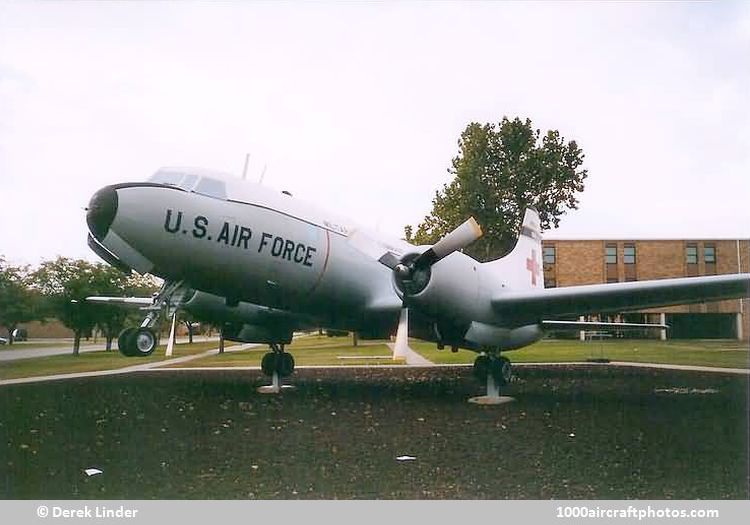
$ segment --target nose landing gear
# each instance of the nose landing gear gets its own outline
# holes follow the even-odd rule
[[[272,378],[272,384],[258,387],[257,392],[267,394],[276,394],[283,390],[294,389],[293,385],[283,385],[280,380],[291,375],[294,370],[294,360],[292,355],[285,351],[285,345],[273,343],[269,345],[271,351],[265,354],[261,363],[261,369],[264,374]]]
[[[154,351],[158,343],[158,339],[155,331],[148,327],[142,327],[138,328],[127,328],[121,332],[118,338],[118,347],[123,355],[130,357],[143,357],[151,355]]]
[[[497,405],[511,402],[515,400],[514,398],[500,395],[500,388],[508,384],[512,378],[512,370],[511,361],[495,352],[478,356],[475,361],[473,371],[474,374],[479,380],[486,381],[486,395],[470,398],[469,402],[477,404],[488,405]]]

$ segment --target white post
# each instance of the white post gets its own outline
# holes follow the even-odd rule
[[[584,330],[579,331],[579,335],[580,341],[585,341],[585,335],[586,335]],[[582,322],[585,321],[585,317],[584,316],[580,316],[578,320]]]
[[[175,340],[176,318],[176,311],[172,317],[172,321],[170,333],[166,349],[166,354],[165,352],[166,357],[171,357],[173,352],[173,348]]]
[[[660,332],[660,340],[666,340],[667,338],[667,330],[665,329],[661,329]],[[665,323],[666,325],[666,314],[664,313],[660,313],[660,324],[664,325]]]
[[[408,349],[408,308],[402,308],[394,346],[393,359],[395,360],[406,357]]]
[[[743,338],[743,314],[741,313],[737,313],[736,316],[736,326],[737,340],[742,340]]]

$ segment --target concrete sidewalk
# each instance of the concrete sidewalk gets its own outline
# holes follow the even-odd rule
[[[184,363],[192,360],[217,354],[218,352],[218,347],[197,354],[148,363],[129,366],[112,370],[93,371],[51,375],[0,380],[0,386],[72,379],[124,374],[135,372],[145,371],[167,365]],[[258,346],[255,344],[246,344],[231,347],[231,351],[238,351]]]

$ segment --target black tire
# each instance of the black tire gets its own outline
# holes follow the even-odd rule
[[[500,386],[508,384],[512,378],[512,367],[511,362],[506,358],[501,356],[491,360],[490,365],[490,371],[496,384]]]
[[[279,377],[283,378],[288,377],[293,373],[295,364],[293,357],[290,353],[284,352],[278,355],[277,366],[277,370]]]
[[[151,355],[157,347],[158,341],[155,331],[149,328],[142,327],[135,330],[133,334],[130,336],[131,344],[131,350],[134,356],[143,357]]]
[[[263,357],[261,363],[261,369],[264,375],[271,377],[276,369],[276,356],[274,352],[267,352]]]
[[[486,355],[479,355],[475,360],[473,367],[473,373],[476,378],[482,382],[486,381],[488,373],[490,372],[490,357]]]
[[[120,332],[117,342],[118,342],[118,351],[125,356],[130,357],[134,356],[133,350],[134,346],[133,336],[136,330],[135,328],[129,327]]]

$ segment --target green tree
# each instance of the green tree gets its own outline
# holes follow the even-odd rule
[[[0,324],[6,328],[8,333],[8,345],[13,343],[13,332],[19,324],[38,318],[38,313],[36,295],[29,284],[30,278],[29,266],[14,266],[6,263],[5,259],[0,255]]]
[[[135,273],[126,274],[110,266],[99,263],[93,266],[92,283],[95,295],[119,297],[126,297],[130,296],[147,297],[158,289],[157,283],[149,276],[141,276]],[[138,325],[144,316],[139,310],[127,309],[121,306],[96,304],[95,325],[104,335],[106,339],[106,350],[110,351],[112,347],[112,342],[128,324]]]
[[[45,300],[47,314],[58,318],[63,324],[74,332],[73,355],[79,355],[81,337],[90,335],[96,326],[101,329],[107,340],[107,349],[111,349],[112,340],[124,327],[131,313],[121,307],[85,302],[85,298],[92,295],[121,296],[149,296],[156,288],[156,284],[151,278],[125,274],[103,263],[93,264],[83,260],[75,260],[59,256],[56,260],[43,262],[34,274],[34,283]]]
[[[435,193],[432,210],[414,230],[410,225],[405,227],[405,240],[417,244],[432,244],[472,215],[482,226],[484,236],[464,251],[482,262],[502,257],[512,249],[526,207],[533,206],[539,211],[542,229],[557,226],[566,209],[578,209],[577,193],[583,191],[587,170],[581,168],[585,156],[575,141],[566,142],[557,130],[549,130],[543,136],[539,129],[534,130],[531,121],[504,117],[499,124],[470,123],[463,132],[458,142],[459,152],[448,171],[455,176],[453,180]]]
[[[73,355],[79,355],[81,337],[89,335],[97,324],[97,306],[85,302],[85,297],[92,295],[97,295],[95,265],[83,260],[75,260],[59,256],[56,260],[43,262],[34,274],[35,284],[44,298],[47,314],[55,317],[74,333]]]

